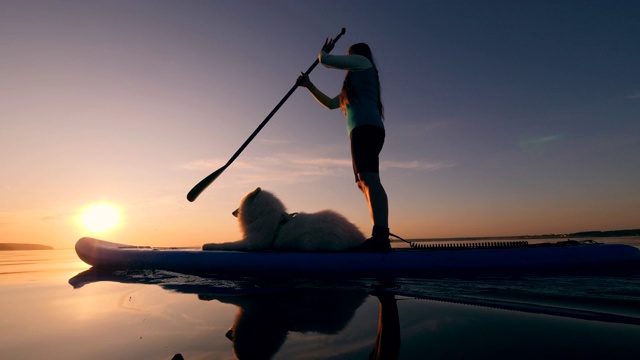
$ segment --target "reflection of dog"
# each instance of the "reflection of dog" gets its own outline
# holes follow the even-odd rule
[[[271,193],[258,188],[241,199],[240,207],[233,213],[238,219],[244,237],[241,241],[218,244],[207,244],[203,245],[203,250],[265,250],[269,249],[313,251],[343,251],[354,247],[362,243],[366,239],[358,228],[341,215],[331,210],[326,210],[315,213],[307,213],[287,214],[286,209],[280,200]]]
[[[347,326],[368,295],[366,292],[344,290],[320,289],[300,290],[279,294],[256,296],[227,296],[213,297],[199,296],[203,300],[211,300],[215,299],[223,303],[233,304],[239,307],[233,326],[226,332],[226,337],[232,341],[234,353],[237,359],[270,359],[276,354],[286,340],[288,334],[292,332],[302,333],[337,334]]]

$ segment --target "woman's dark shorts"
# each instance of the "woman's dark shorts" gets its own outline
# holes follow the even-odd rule
[[[379,173],[379,155],[383,146],[385,137],[385,130],[381,127],[370,125],[363,125],[357,127],[352,130],[350,136],[352,161],[354,174],[358,182],[357,173],[368,172]]]

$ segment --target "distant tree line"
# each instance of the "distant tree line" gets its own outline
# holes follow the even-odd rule
[[[569,237],[621,237],[636,236],[640,236],[640,229],[633,229],[631,230],[624,230],[602,231],[594,231],[580,232],[569,234]]]
[[[539,239],[575,238],[594,237],[594,238],[601,237],[621,237],[640,236],[640,229],[633,229],[629,230],[598,231],[579,232],[567,234],[552,234],[530,235],[509,236],[489,237],[469,237],[447,238],[414,239],[411,241],[473,241],[490,239],[495,240],[503,240],[520,239],[524,240]]]
[[[53,247],[45,245],[34,244],[30,244],[8,243],[0,243],[0,251],[11,250],[51,250],[54,248]]]

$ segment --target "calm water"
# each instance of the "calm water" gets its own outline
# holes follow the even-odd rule
[[[45,251],[0,251],[0,359],[171,359],[178,353],[188,360],[199,359],[267,358],[282,359],[367,359],[374,348],[380,350],[385,358],[415,359],[640,359],[640,275],[608,276],[507,277],[398,279],[392,284],[382,284],[370,279],[333,280],[311,279],[277,279],[203,277],[160,271],[98,273],[79,260],[72,249]],[[640,246],[639,238],[605,240]]]

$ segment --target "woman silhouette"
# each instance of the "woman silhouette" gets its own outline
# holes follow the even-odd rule
[[[373,224],[372,236],[354,250],[366,252],[386,252],[391,250],[389,238],[388,213],[388,197],[379,177],[379,155],[384,143],[385,135],[384,120],[384,109],[381,99],[378,71],[373,60],[372,52],[366,43],[358,43],[350,46],[346,55],[332,55],[328,53],[334,48],[334,39],[327,39],[319,54],[320,63],[329,68],[348,70],[340,94],[333,98],[329,97],[315,87],[307,75],[303,73],[297,80],[298,86],[307,88],[317,101],[329,109],[341,108],[346,117],[348,133],[350,138],[352,161],[356,184],[365,197]]]

